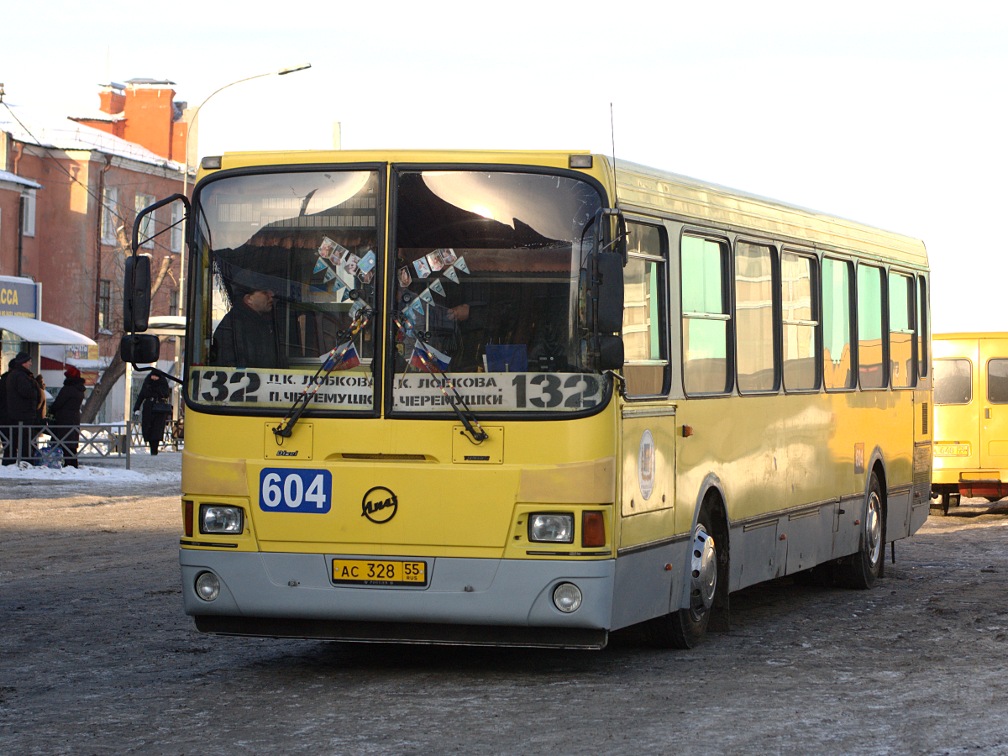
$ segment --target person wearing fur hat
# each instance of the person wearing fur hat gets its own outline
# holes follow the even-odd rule
[[[36,430],[31,427],[35,424],[39,398],[39,388],[32,370],[32,363],[29,353],[20,352],[10,361],[5,396],[8,420],[13,427],[22,422],[23,427],[14,429],[14,433],[17,437],[17,444],[12,443],[11,456],[16,458],[9,461],[24,461],[34,464],[31,441]]]
[[[65,466],[79,467],[77,456],[78,452],[81,414],[81,408],[85,393],[85,382],[77,368],[71,365],[64,371],[65,380],[50,409],[53,424],[52,429],[63,450]]]

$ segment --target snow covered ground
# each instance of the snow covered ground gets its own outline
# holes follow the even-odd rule
[[[69,485],[79,493],[102,494],[111,489],[121,490],[135,485],[140,489],[152,487],[162,488],[167,485],[180,483],[182,452],[163,449],[157,456],[152,456],[146,451],[134,451],[130,456],[128,470],[125,459],[82,460],[80,468],[64,467],[56,470],[40,467],[9,465],[0,466],[0,498],[4,498],[3,489],[11,487],[31,486],[33,496],[41,495],[41,489],[48,485],[58,486],[64,495]]]

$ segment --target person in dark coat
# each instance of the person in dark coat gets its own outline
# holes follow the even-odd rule
[[[64,464],[68,466],[79,467],[77,456],[79,444],[81,409],[85,394],[85,383],[78,369],[71,365],[64,372],[65,380],[50,409],[53,433],[59,441],[64,453]]]
[[[13,464],[12,443],[12,433],[11,424],[7,410],[6,401],[6,387],[10,373],[9,370],[0,375],[0,441],[3,447],[3,465]]]
[[[222,318],[213,335],[212,364],[224,366],[273,368],[284,367],[280,354],[276,325],[274,321],[274,291],[265,289],[245,289],[235,285],[232,289],[233,306]]]
[[[34,464],[31,443],[34,433],[38,430],[31,427],[36,423],[39,399],[39,388],[33,373],[30,355],[20,351],[10,362],[5,395],[9,422],[14,426],[22,422],[23,427],[13,429],[17,444],[12,444],[11,456],[23,461]]]
[[[134,407],[134,414],[142,410],[141,425],[143,438],[148,443],[151,455],[157,455],[160,443],[163,438],[166,424],[170,418],[172,410],[170,400],[172,390],[167,380],[152,371],[143,382]]]

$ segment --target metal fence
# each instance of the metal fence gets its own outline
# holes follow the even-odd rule
[[[87,424],[76,426],[35,425],[22,423],[0,426],[0,440],[3,446],[3,464],[14,464],[25,462],[34,465],[60,466],[73,459],[84,464],[111,461],[125,461],[126,469],[130,468],[130,454],[133,449],[146,449],[148,445],[143,439],[140,424],[127,421],[123,423]],[[181,422],[167,423],[161,447],[179,450],[183,443]],[[27,453],[19,442],[23,433],[27,433],[29,438]],[[77,443],[76,454],[72,448],[75,434]]]

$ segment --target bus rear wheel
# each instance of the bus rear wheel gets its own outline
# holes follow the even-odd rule
[[[858,551],[844,561],[841,570],[842,581],[850,587],[858,589],[867,589],[872,587],[881,574],[884,555],[884,517],[885,509],[882,488],[874,471],[870,477],[866,498],[865,509],[860,536],[860,545]]]
[[[694,648],[705,637],[718,587],[718,547],[711,532],[710,516],[705,509],[701,514],[693,534],[690,568],[687,578],[690,590],[689,607],[676,610],[651,622],[652,637],[659,645],[681,649]]]

